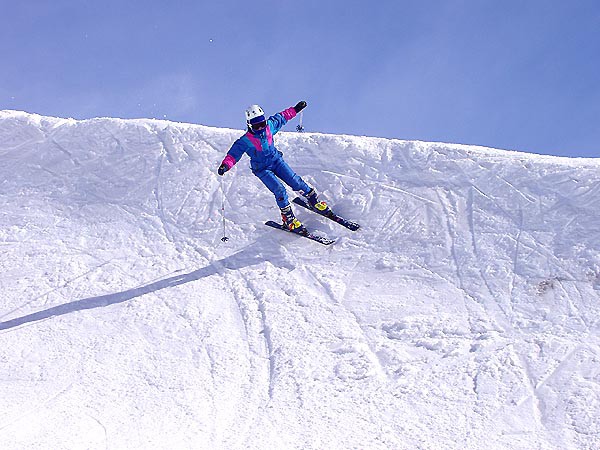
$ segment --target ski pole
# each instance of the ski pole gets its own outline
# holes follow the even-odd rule
[[[223,227],[223,236],[221,239],[222,242],[227,242],[229,239],[226,234],[226,229],[225,208],[225,195],[223,187],[222,181],[220,181],[220,185],[222,197],[221,211]]]
[[[300,114],[299,123],[296,128],[297,131],[299,132],[303,132],[304,130],[304,128],[302,124],[303,116],[303,111],[301,111]]]

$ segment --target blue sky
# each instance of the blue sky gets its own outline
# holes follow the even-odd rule
[[[48,115],[81,119],[102,116],[130,118],[151,117],[222,127],[244,128],[244,107],[255,102],[272,114],[303,99],[309,103],[303,118],[307,131],[463,143],[555,155],[600,157],[600,3],[596,0],[453,0],[360,2],[352,0],[257,1],[253,2],[229,1],[26,0],[0,3],[0,109],[14,109]]]

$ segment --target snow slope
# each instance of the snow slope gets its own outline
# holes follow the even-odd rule
[[[278,217],[273,197],[250,172],[245,159],[221,179],[214,171],[240,131],[151,120],[92,119],[83,122],[2,110],[0,118],[0,441],[1,449],[262,449],[266,448],[497,449],[600,449],[600,160],[558,158],[458,145],[317,134],[280,133],[276,138],[289,163],[341,213],[362,223],[363,228],[355,234],[304,210],[296,211],[305,224],[339,240],[330,248],[263,226],[264,221]],[[228,243],[223,243],[221,206],[224,199]]]

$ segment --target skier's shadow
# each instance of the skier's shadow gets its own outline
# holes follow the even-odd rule
[[[10,329],[26,324],[79,311],[103,307],[124,302],[144,295],[191,282],[217,274],[226,269],[235,270],[250,266],[259,264],[267,260],[275,263],[280,267],[289,267],[281,253],[281,248],[258,248],[258,244],[253,244],[245,249],[226,258],[214,262],[205,267],[192,272],[164,279],[139,287],[116,293],[87,298],[56,306],[21,317],[13,319],[0,323],[0,330]]]

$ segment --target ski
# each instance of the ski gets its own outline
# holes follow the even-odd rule
[[[285,231],[289,233],[298,235],[320,243],[324,245],[332,245],[335,241],[326,237],[314,234],[308,231],[304,233],[295,232],[290,230],[282,224],[272,221],[266,221],[265,225]]]
[[[296,197],[293,202],[307,209],[331,220],[347,228],[352,231],[357,231],[360,227],[358,223],[348,220],[336,214],[332,211],[326,214],[312,207],[302,198]]]

